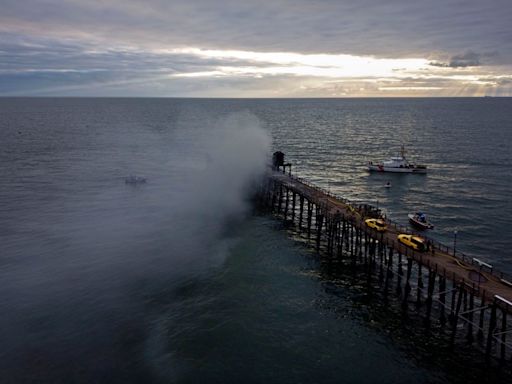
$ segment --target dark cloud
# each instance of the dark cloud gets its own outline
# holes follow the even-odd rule
[[[480,61],[481,55],[477,53],[473,52],[469,52],[467,53],[453,56],[448,62],[443,62],[435,61],[429,63],[433,66],[443,67],[456,68],[460,68],[480,66]]]
[[[500,53],[496,51],[479,53],[472,51],[468,51],[464,53],[454,55],[447,60],[442,59],[431,61],[428,65],[447,68],[457,68],[476,67],[484,65],[495,65],[499,64],[500,57],[501,57]]]
[[[479,81],[487,83],[490,85],[495,86],[507,86],[512,85],[512,76],[504,76],[500,77],[488,76],[489,77],[484,77],[479,79]]]
[[[503,78],[497,79],[497,84],[500,85],[508,85],[512,84],[512,77],[508,77],[510,78]]]
[[[512,43],[509,22],[512,18],[512,6],[509,0],[495,0],[484,2],[473,0],[458,1],[372,0],[349,1],[275,0],[271,2],[240,0],[211,1],[207,0],[174,1],[164,0],[135,1],[131,0],[113,0],[106,2],[97,0],[69,1],[4,0],[0,20],[6,29],[23,31],[69,38],[79,38],[103,43],[151,45],[190,45],[210,48],[328,53],[372,54],[391,57],[415,55],[439,50],[453,52],[471,49],[477,52],[488,50],[509,51]]]
[[[481,56],[480,54],[473,52],[468,52],[462,55],[457,55],[451,58],[449,65],[451,67],[463,67],[480,66],[481,64],[480,62]]]

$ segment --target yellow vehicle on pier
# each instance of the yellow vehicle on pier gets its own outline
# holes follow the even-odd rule
[[[387,226],[385,221],[381,219],[370,218],[365,220],[365,224],[369,227],[375,229],[379,232],[383,232],[387,230]]]
[[[402,243],[411,248],[420,252],[424,252],[427,250],[427,246],[426,241],[425,239],[419,236],[407,234],[399,234],[398,236],[398,240]]]

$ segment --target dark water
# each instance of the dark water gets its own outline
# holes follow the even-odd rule
[[[406,331],[388,327],[397,318],[372,316],[375,306],[359,300],[364,293],[346,279],[333,284],[306,249],[291,240],[273,219],[253,216],[245,194],[262,163],[262,152],[270,149],[266,131],[273,140],[272,148],[285,151],[297,173],[351,199],[378,203],[393,219],[404,222],[406,212],[423,208],[436,224],[435,237],[450,244],[457,228],[457,247],[511,273],[512,177],[512,99],[222,100],[134,99],[0,99],[0,179],[0,232],[2,247],[0,258],[0,383],[32,382],[328,382],[367,383],[480,381],[484,376],[473,375],[460,358],[432,357],[436,347],[408,340]],[[402,143],[432,170],[428,175],[368,175],[362,165],[368,160],[390,157]],[[132,174],[147,177],[145,185],[127,185],[123,179]],[[388,179],[394,185],[389,191],[382,187]]]

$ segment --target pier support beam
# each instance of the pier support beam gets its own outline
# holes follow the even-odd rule
[[[440,307],[439,305],[440,315],[440,320],[441,326],[444,326],[446,322],[446,309],[445,311],[446,303],[446,278],[444,275],[439,278],[439,289],[440,293],[439,296]]]
[[[281,183],[279,186],[278,209],[277,212],[279,215],[281,212],[282,199],[283,191],[283,186]]]
[[[322,229],[324,218],[325,217],[321,214],[317,214],[316,219],[317,229],[316,227],[317,232],[316,237],[316,247],[317,253],[320,249],[320,245],[321,239]]]
[[[503,362],[505,360],[506,354],[506,346],[507,326],[507,308],[503,308],[502,310],[502,314],[501,335],[501,341],[500,356],[500,360]]]
[[[404,272],[403,273],[402,255],[399,251],[398,256],[398,270],[397,279],[396,292],[397,296],[401,296],[402,294],[402,280]]]
[[[304,198],[301,194],[300,196],[299,199],[299,231],[302,230],[303,216],[304,202]]]
[[[426,315],[426,319],[427,323],[429,323],[431,314],[433,298],[433,294],[435,286],[436,272],[435,270],[429,268],[428,285],[427,292],[426,308],[427,306]]]
[[[413,260],[410,258],[407,259],[407,264],[406,281],[404,289],[404,295],[402,303],[402,308],[406,309],[408,305],[408,298],[411,291],[410,279],[411,277]]]
[[[458,289],[458,293],[456,306],[455,311],[452,318],[452,331],[450,341],[450,345],[452,346],[454,345],[457,328],[458,319],[461,306],[462,302],[462,298],[464,291],[462,284],[456,289]]]
[[[276,183],[274,180],[272,188],[272,194],[271,209],[272,214],[275,210],[276,200]]]
[[[287,188],[285,188],[285,195],[286,193],[285,200],[284,214],[284,218],[285,222],[287,220],[289,205],[289,189]]]
[[[480,341],[483,340],[484,336],[484,331],[483,333],[484,325],[484,320],[485,310],[489,308],[489,307],[485,305],[486,301],[485,296],[485,294],[483,294],[481,302],[481,308],[482,308],[479,315],[479,329],[477,333],[477,336]]]
[[[468,318],[468,329],[467,336],[466,336],[469,343],[472,343],[474,339],[473,332],[473,328],[474,308],[474,289],[472,289],[469,295],[469,299]]]
[[[310,239],[311,235],[312,217],[312,212],[313,210],[312,205],[309,199],[307,201],[307,226],[308,240]]]
[[[420,307],[421,303],[421,297],[422,291],[424,287],[423,283],[422,268],[422,262],[418,263],[418,277],[417,286],[416,305],[418,307]]]
[[[492,349],[494,334],[496,327],[497,320],[496,317],[497,308],[496,299],[494,299],[494,301],[491,305],[491,312],[487,337],[486,352],[486,356],[487,360],[489,360],[492,350]]]
[[[292,191],[292,215],[291,219],[293,223],[295,220],[296,201],[296,195],[295,191]]]

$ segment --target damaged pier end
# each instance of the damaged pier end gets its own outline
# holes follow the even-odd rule
[[[284,153],[276,152],[273,156],[272,167],[260,188],[258,202],[265,210],[282,218],[288,223],[295,226],[308,242],[330,262],[348,266],[358,266],[368,274],[368,279],[377,278],[384,298],[393,294],[402,304],[402,309],[407,312],[412,306],[420,313],[427,325],[435,320],[449,334],[448,341],[452,347],[461,338],[482,351],[488,361],[494,360],[510,368],[512,353],[512,328],[508,327],[508,317],[512,310],[512,279],[483,262],[467,256],[433,240],[428,239],[429,249],[425,252],[420,252],[407,247],[396,239],[399,233],[411,233],[407,229],[382,217],[380,210],[369,205],[356,205],[340,196],[335,195],[291,174],[291,163],[284,163]],[[380,232],[365,225],[365,218],[383,218],[388,226],[386,232]]]

